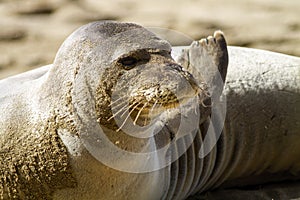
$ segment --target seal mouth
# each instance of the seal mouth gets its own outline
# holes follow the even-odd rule
[[[157,116],[163,112],[167,110],[170,110],[178,108],[181,105],[185,104],[190,99],[196,96],[196,93],[195,96],[186,96],[182,97],[179,99],[173,99],[166,102],[159,102],[159,100],[154,100],[146,102],[140,103],[135,103],[134,109],[136,112],[140,112],[140,113],[139,117],[146,118],[153,118]],[[134,103],[131,103],[132,106]]]
[[[164,104],[155,102],[149,103],[149,102],[138,106],[135,108],[133,112],[137,112],[139,114],[135,116],[142,119],[149,118],[153,118],[157,116],[163,112],[167,110],[174,109],[178,107],[179,107],[180,104],[179,101],[171,101],[173,102],[163,103]]]
[[[199,94],[199,90],[191,91],[190,94],[183,95],[177,98],[173,92],[167,91],[168,95],[157,96],[153,96],[150,98],[146,95],[136,96],[132,96],[127,105],[124,105],[122,109],[118,108],[118,112],[115,113],[109,120],[110,120],[118,115],[122,117],[123,115],[123,123],[117,130],[117,132],[121,130],[123,126],[130,117],[134,125],[145,126],[149,125],[153,119],[157,117],[161,114],[166,111],[170,111],[175,110],[186,103],[193,98],[194,98]],[[121,113],[120,110],[124,110]],[[165,98],[160,98],[163,96]]]

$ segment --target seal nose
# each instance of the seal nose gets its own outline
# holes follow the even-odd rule
[[[142,72],[139,76],[144,78],[139,87],[131,91],[131,97],[132,101],[137,102],[137,101],[143,104],[148,103],[146,104],[176,105],[183,100],[195,97],[200,92],[199,87],[194,78],[191,74],[179,65],[175,63],[165,63],[162,65],[158,65],[150,67]]]
[[[178,64],[174,63],[170,63],[166,65],[166,68],[169,68],[172,72],[172,70],[176,70],[181,76],[185,78],[186,82],[187,80],[188,82],[192,88],[195,92],[195,93],[199,93],[200,92],[200,88],[198,82],[197,84],[197,80],[192,76],[194,75],[191,74],[184,68]]]

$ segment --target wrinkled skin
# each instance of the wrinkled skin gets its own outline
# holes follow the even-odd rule
[[[225,87],[223,93],[226,97],[227,106],[227,110],[224,130],[219,140],[215,150],[211,152],[211,158],[214,153],[217,157],[210,164],[214,171],[211,172],[209,183],[203,187],[204,190],[221,187],[225,189],[214,192],[210,192],[202,196],[205,199],[296,199],[300,197],[299,177],[300,165],[300,144],[300,125],[299,121],[300,115],[300,58],[276,53],[253,49],[234,47],[229,47],[229,54],[230,62],[228,68]],[[200,58],[191,56],[192,63],[201,61]],[[189,51],[193,51],[194,47],[190,47]]]
[[[149,146],[149,139],[136,139],[125,134],[122,130],[118,130],[114,120],[108,120],[112,116],[111,105],[113,92],[126,97],[133,106],[137,101],[141,104],[133,108],[132,118],[137,120],[138,125],[143,126],[145,119],[155,117],[167,109],[172,109],[194,97],[199,98],[199,103],[209,100],[208,93],[202,80],[202,85],[198,84],[192,75],[173,60],[171,56],[171,47],[168,43],[142,27],[134,24],[110,22],[95,22],[82,27],[73,33],[63,44],[59,50],[53,64],[49,69],[10,78],[0,82],[1,92],[1,110],[3,110],[0,125],[1,135],[0,142],[2,160],[1,162],[0,197],[6,199],[12,198],[49,199],[71,199],[75,198],[84,199],[139,199],[147,197],[152,200],[163,196],[168,185],[169,177],[169,167],[146,173],[131,173],[119,171],[103,164],[94,158],[85,148],[80,138],[90,133],[90,123],[97,122],[104,131],[107,137],[119,147],[128,151],[138,152]],[[156,146],[163,146],[173,139],[174,135],[165,128],[155,136]],[[201,107],[205,114],[200,119],[204,120],[208,114],[209,108]],[[153,116],[149,117],[153,108]]]

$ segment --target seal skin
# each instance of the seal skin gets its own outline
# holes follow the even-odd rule
[[[194,43],[188,48],[180,48],[180,54],[174,61],[171,56],[171,45],[137,24],[107,21],[88,24],[75,31],[63,44],[57,54],[53,64],[33,71],[0,81],[0,105],[1,109],[0,128],[0,198],[5,199],[181,199],[219,187],[231,187],[264,183],[269,181],[299,178],[299,122],[295,121],[299,113],[295,108],[299,107],[299,76],[294,86],[282,81],[283,85],[275,84],[279,78],[275,76],[269,78],[268,85],[263,85],[264,78],[257,85],[248,80],[261,77],[261,73],[255,71],[248,77],[248,68],[229,68],[225,90],[228,102],[226,126],[217,144],[205,158],[198,157],[209,126],[211,107],[223,103],[219,100],[226,78],[228,61],[227,46],[222,32],[218,31],[212,36]],[[180,104],[185,104],[188,99],[198,97],[201,113],[195,138],[189,134],[177,143],[177,148],[193,143],[180,158],[162,169],[145,173],[133,173],[117,170],[102,163],[93,156],[82,142],[81,137],[89,134],[93,128],[91,121],[96,120],[112,143],[122,149],[134,152],[142,152],[147,146],[150,140],[131,137],[122,131],[123,123],[119,124],[112,119],[117,116],[112,110],[113,105],[117,104],[122,112],[124,105],[117,102],[127,101],[130,112],[126,117],[131,117],[137,125],[143,126],[149,123],[149,118],[157,116],[166,109],[173,110]],[[170,115],[164,127],[154,138],[156,148],[162,147],[175,137],[178,124],[178,115]],[[289,114],[285,114],[284,110],[266,106],[270,96],[264,95],[273,89],[278,86],[277,91],[292,91],[286,95],[281,95],[277,102],[282,108],[286,106]],[[255,105],[262,105],[267,110],[267,115],[259,116],[259,120],[269,119],[252,128],[247,122],[258,118],[257,114],[262,108]],[[277,114],[268,118],[270,111],[276,111],[290,117],[285,121]],[[284,80],[294,76],[289,67]],[[238,50],[239,55],[254,55],[254,53]],[[295,59],[292,66],[299,67],[299,59]],[[274,129],[264,127],[271,120],[276,120],[270,124]],[[249,66],[264,66],[262,61]],[[238,70],[245,76],[235,76]],[[271,98],[278,99],[276,91]],[[248,82],[253,83],[248,87],[244,87]],[[251,61],[243,57],[247,64]],[[285,125],[292,123],[290,129]],[[127,161],[124,165],[135,162]],[[112,98],[116,92],[117,98]],[[176,155],[176,148],[172,155]]]
[[[300,105],[300,58],[266,51],[234,47],[229,47],[229,53],[230,61],[227,74],[225,87],[223,93],[226,97],[227,103],[227,110],[224,130],[217,144],[211,153],[204,161],[210,164],[208,173],[209,179],[200,187],[202,192],[216,188],[224,188],[218,191],[203,194],[202,199],[242,199],[246,198],[257,199],[294,199],[300,197],[299,175],[300,151],[299,147],[300,137],[299,109]],[[201,63],[201,55],[197,57],[190,56],[200,52],[193,44],[189,47],[178,47],[177,52],[183,53],[177,58],[180,62],[181,57],[189,57],[190,63]],[[205,161],[209,156],[213,157],[211,162]],[[189,199],[199,199],[199,195]],[[204,66],[191,64],[188,66]],[[279,181],[282,184],[274,184]],[[269,185],[266,183],[274,183]]]
[[[82,27],[75,31],[61,46],[52,65],[33,72],[30,72],[0,81],[2,115],[0,124],[1,170],[0,195],[2,199],[111,199],[158,199],[165,195],[168,188],[170,166],[156,171],[145,173],[130,173],[117,170],[103,164],[93,157],[85,148],[79,136],[90,133],[84,128],[90,125],[82,122],[85,120],[79,112],[89,115],[95,112],[97,121],[111,142],[128,151],[139,152],[149,143],[149,139],[138,139],[125,135],[111,118],[115,116],[111,110],[113,92],[119,94],[121,98],[126,97],[130,105],[132,117],[137,125],[146,125],[151,110],[154,110],[152,118],[167,109],[171,109],[177,107],[179,103],[184,103],[188,98],[198,97],[201,103],[210,101],[204,81],[196,81],[192,75],[171,58],[171,47],[169,43],[161,39],[146,29],[136,24],[106,21],[92,23]],[[154,137],[158,147],[163,146],[174,137],[173,133],[166,127]],[[201,107],[202,111],[208,115],[209,107]],[[86,116],[88,122],[94,120]],[[87,96],[92,97],[91,103]],[[203,115],[202,122],[207,116]]]

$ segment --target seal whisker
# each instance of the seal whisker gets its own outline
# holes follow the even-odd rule
[[[147,118],[145,118],[144,123],[144,127],[147,123]]]
[[[122,102],[121,102],[113,106],[110,106],[116,108],[117,108],[121,106],[124,106],[129,103],[126,101]]]
[[[126,98],[127,98],[125,94],[124,96],[122,96],[115,100],[111,102],[109,106],[112,106],[121,100],[125,99]],[[128,101],[123,101],[126,102]],[[122,101],[121,103],[123,103]]]
[[[126,105],[126,104],[122,106],[124,107],[121,107],[116,113],[112,113],[114,114],[109,118],[108,117],[108,121],[109,121],[118,115],[119,113],[124,112],[124,114],[126,110],[130,108],[130,106],[126,106]]]
[[[208,90],[204,89],[201,88],[201,92],[203,92],[205,96],[210,98],[211,96],[212,98],[212,95]]]
[[[130,107],[133,107],[133,109],[129,112],[127,116],[121,125],[116,131],[119,132],[125,124],[128,119],[132,113],[141,103],[139,103],[135,105],[135,103],[131,105],[128,109],[130,109]],[[122,116],[124,114],[123,112]]]
[[[133,123],[135,126],[136,124],[136,123],[142,111],[148,104],[148,103],[149,102],[145,103],[138,113]]]
[[[158,102],[158,100],[156,100],[151,109],[149,113],[149,114],[152,113]]]
[[[210,105],[206,105],[203,99],[202,101],[201,99],[200,103],[202,106],[206,108],[207,107],[211,107],[211,103]]]
[[[201,105],[206,108],[207,107],[209,106],[205,105],[204,101],[201,101]]]
[[[140,101],[140,103],[136,101],[134,102],[129,106],[128,105],[128,109],[126,109],[126,111],[124,111],[121,115],[122,118],[125,114],[127,110],[128,110],[132,109],[129,114],[131,114],[133,110],[135,110],[141,103]]]

